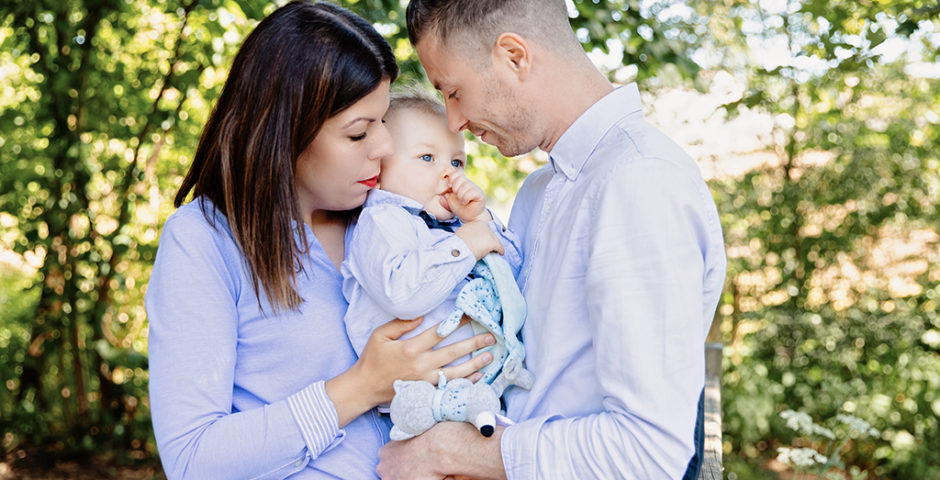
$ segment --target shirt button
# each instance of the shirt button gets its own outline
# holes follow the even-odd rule
[[[505,226],[502,226],[502,230],[504,233],[507,229]]]
[[[303,465],[303,460],[299,460],[293,464],[297,467],[299,467]]]
[[[452,256],[455,257],[459,257],[460,255],[460,251],[457,249],[453,249],[451,252]]]

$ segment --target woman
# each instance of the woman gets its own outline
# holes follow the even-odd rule
[[[391,152],[391,141],[381,120],[387,108],[389,84],[399,73],[389,45],[364,20],[336,6],[295,2],[282,7],[260,23],[238,52],[221,96],[205,128],[192,165],[176,197],[177,210],[165,224],[146,299],[149,320],[150,394],[154,429],[164,468],[169,478],[365,478],[374,477],[378,448],[387,441],[388,422],[371,409],[393,397],[393,378],[436,380],[438,368],[492,341],[483,335],[433,351],[439,339],[432,329],[404,342],[395,339],[421,322],[396,320],[376,330],[358,360],[348,341],[342,321],[346,307],[339,270],[355,209],[362,205],[379,172],[379,158]],[[471,375],[489,360],[481,357],[443,369],[448,378]],[[194,201],[182,205],[191,192]]]

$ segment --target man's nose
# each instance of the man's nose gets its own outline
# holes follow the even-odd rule
[[[457,134],[468,127],[468,119],[464,117],[458,106],[454,102],[450,102],[446,105],[446,109],[448,125],[449,130]]]

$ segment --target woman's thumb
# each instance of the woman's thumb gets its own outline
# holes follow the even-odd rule
[[[423,316],[410,320],[394,319],[377,328],[384,337],[394,340],[396,340],[406,333],[416,328],[423,321]]]

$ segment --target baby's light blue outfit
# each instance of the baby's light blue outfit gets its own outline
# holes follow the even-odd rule
[[[373,329],[395,318],[409,319],[425,315],[422,324],[403,338],[408,338],[436,325],[453,314],[459,290],[468,283],[468,277],[477,262],[470,249],[462,239],[442,228],[430,228],[418,214],[424,208],[419,202],[404,196],[380,190],[373,190],[366,200],[348,245],[346,258],[342,265],[343,292],[349,302],[346,318],[346,329],[353,348],[360,355]],[[514,277],[522,264],[522,255],[515,236],[494,216],[489,225],[504,246],[504,257]],[[464,326],[441,342],[441,346],[471,337],[473,332],[470,326]],[[456,229],[461,225],[458,219],[451,224]]]

